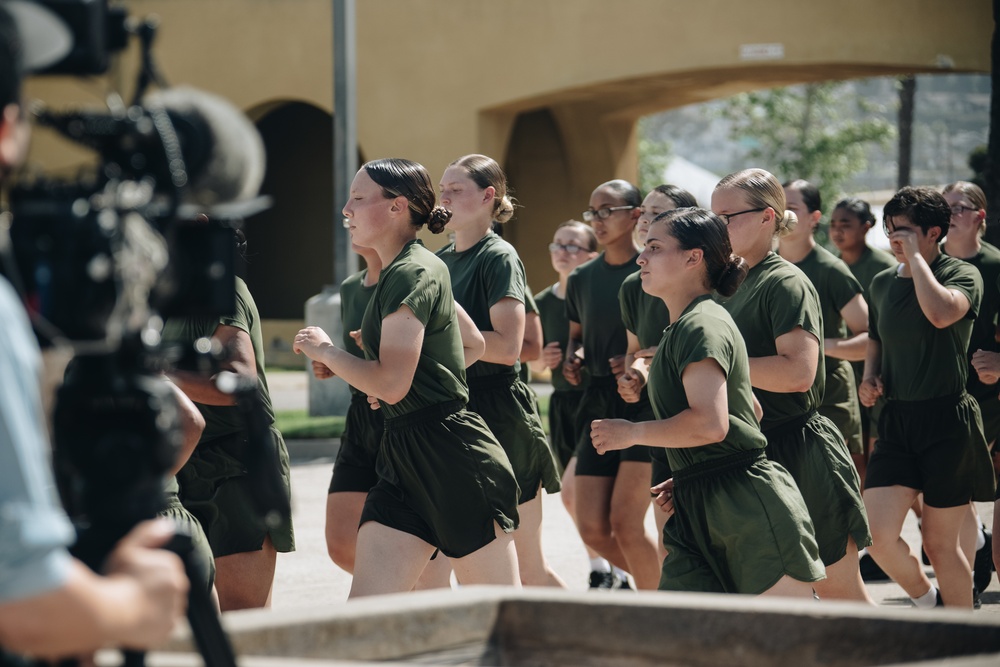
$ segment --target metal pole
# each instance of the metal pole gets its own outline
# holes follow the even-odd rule
[[[349,234],[342,224],[341,210],[348,200],[350,184],[358,168],[357,159],[356,103],[355,0],[333,0],[334,82],[334,136],[333,201],[334,246],[333,277],[335,286],[339,287],[343,280],[358,270],[357,256],[351,251]]]

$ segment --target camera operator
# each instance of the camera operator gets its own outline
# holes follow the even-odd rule
[[[58,503],[47,459],[48,448],[39,392],[40,354],[25,313],[11,286],[0,277],[0,421],[0,647],[0,664],[3,650],[49,658],[85,654],[108,645],[147,649],[165,640],[185,611],[188,585],[179,556],[159,548],[172,537],[171,523],[163,520],[142,523],[121,540],[106,560],[103,574],[97,575],[69,555],[67,548],[74,536],[69,522]],[[36,39],[22,45],[16,25],[6,8],[14,4],[0,0],[0,181],[20,162],[27,146],[28,128],[19,103],[22,48],[34,48]]]

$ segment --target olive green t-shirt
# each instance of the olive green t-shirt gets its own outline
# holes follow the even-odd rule
[[[670,320],[669,312],[663,300],[648,294],[642,288],[640,274],[636,272],[628,276],[624,281],[619,291],[619,299],[623,322],[627,330],[637,336],[641,350],[658,345]]]
[[[822,310],[824,326],[824,338],[846,338],[850,333],[841,314],[842,309],[859,294],[863,294],[863,289],[844,262],[821,246],[816,246],[806,257],[795,265],[802,270],[816,288]],[[842,373],[838,373],[838,368],[850,365],[848,361],[827,356],[825,360],[826,372],[826,384],[825,391],[830,395],[843,395],[829,383],[846,383],[848,374],[846,370]],[[852,386],[847,389],[852,392],[856,389]]]
[[[897,267],[898,263],[893,255],[881,250],[872,248],[866,245],[859,258],[854,264],[847,264],[848,268],[861,285],[865,299],[869,301],[869,288],[873,277],[885,269]]]
[[[1000,348],[996,340],[997,317],[1000,310],[1000,289],[997,284],[1000,279],[1000,249],[982,241],[980,251],[974,256],[962,259],[978,269],[982,279],[984,289],[979,313],[974,322],[968,349],[968,358],[971,362],[972,354],[981,349],[990,352],[999,352]],[[977,373],[970,370],[968,374],[967,389],[971,395],[979,399],[997,399],[998,385],[984,385],[979,379]],[[945,252],[943,244],[940,249]]]
[[[603,251],[599,256],[574,269],[568,280],[566,300],[566,311],[568,319],[581,325],[584,356],[584,365],[593,377],[606,377],[612,375],[609,361],[611,357],[624,354],[627,349],[627,338],[618,296],[621,285],[628,276],[640,269],[636,262],[637,254],[623,264],[612,266],[607,263]]]
[[[526,318],[530,313],[539,314],[537,303],[530,287],[526,283],[525,288],[525,302],[524,302]],[[519,360],[520,365],[519,378],[526,384],[530,383],[532,376],[530,367],[528,363],[522,362]]]
[[[897,269],[889,269],[878,274],[872,281],[869,332],[870,339],[880,342],[882,355],[881,374],[887,399],[916,401],[955,394],[965,389],[968,372],[967,351],[974,321],[979,311],[983,290],[982,278],[975,267],[963,261],[941,254],[929,265],[934,276],[944,288],[956,290],[968,298],[971,307],[965,317],[945,329],[935,328],[920,309],[912,278],[899,277]]]
[[[163,324],[162,343],[165,347],[182,346],[189,349],[198,338],[212,337],[218,326],[225,325],[241,329],[249,335],[254,353],[257,377],[263,405],[269,424],[273,424],[274,418],[265,372],[264,348],[259,314],[254,301],[244,281],[236,277],[236,313],[218,318],[170,318]],[[195,403],[207,422],[201,438],[202,442],[245,430],[246,422],[239,408],[235,405],[218,406]]]
[[[398,404],[381,403],[386,418],[393,418],[424,408],[455,400],[468,401],[468,392],[465,379],[463,346],[447,267],[417,239],[406,244],[394,260],[383,269],[362,322],[362,337],[365,342],[365,357],[371,361],[378,358],[381,343],[382,321],[405,304],[424,326],[424,336],[417,366],[410,390]]]
[[[364,313],[371,298],[375,291],[376,285],[365,285],[367,274],[367,268],[346,278],[342,283],[340,290],[340,302],[342,330],[342,344],[344,350],[359,358],[364,358],[364,352],[350,335],[351,331],[360,330]],[[360,392],[351,385],[349,390],[354,394],[360,394]]]
[[[538,309],[543,331],[543,345],[547,345],[554,341],[559,343],[564,355],[567,347],[569,322],[566,311],[564,298],[560,298],[556,292],[558,283],[541,291],[535,298]],[[550,370],[551,383],[555,391],[582,391],[589,382],[589,373],[582,373],[580,385],[572,385],[563,377],[561,364]]]
[[[769,253],[763,260],[751,269],[735,295],[720,302],[730,314],[743,336],[749,358],[776,356],[776,338],[799,328],[814,336],[820,343],[816,376],[810,389],[806,392],[780,393],[755,388],[754,392],[763,408],[762,429],[767,430],[802,416],[820,406],[825,390],[825,356],[822,352],[823,322],[818,296],[812,284],[802,271],[774,253]]]
[[[454,242],[437,251],[437,256],[443,261],[449,272],[455,299],[467,312],[480,331],[494,331],[489,310],[504,298],[512,298],[524,304],[526,283],[523,266],[513,246],[491,231],[468,250],[456,252]],[[508,373],[512,370],[511,366],[480,361],[476,361],[467,371],[468,378]],[[520,364],[515,364],[516,371]]]
[[[854,264],[847,264],[848,268],[861,285],[866,303],[870,306],[870,287],[873,277],[884,270],[896,267],[898,263],[893,255],[878,249],[874,249],[866,245],[859,258]],[[864,374],[864,361],[851,362],[855,376],[855,384],[859,386]]]
[[[673,323],[668,326],[651,364],[649,375],[649,393],[654,413],[658,419],[669,419],[690,407],[683,383],[683,373],[688,365],[712,358],[718,363],[726,377],[729,428],[725,439],[719,443],[707,443],[703,446],[684,448],[667,448],[666,453],[673,472],[691,465],[745,451],[760,450],[766,446],[766,439],[761,432],[754,414],[747,353],[743,338],[728,312],[707,295],[695,299]]]

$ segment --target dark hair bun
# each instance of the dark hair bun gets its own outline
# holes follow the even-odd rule
[[[429,230],[435,234],[441,233],[445,228],[452,216],[452,212],[440,206],[435,206],[428,216],[426,224]]]
[[[722,296],[726,297],[733,296],[746,277],[749,270],[749,266],[743,257],[735,255],[730,255],[729,259],[718,278],[714,289]]]

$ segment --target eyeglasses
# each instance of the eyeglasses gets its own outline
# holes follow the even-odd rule
[[[767,207],[759,208],[749,209],[729,214],[717,214],[719,218],[721,218],[726,225],[730,224],[732,218],[741,215],[748,213],[759,212],[765,211]]]
[[[973,207],[971,207],[959,204],[949,206],[952,217],[953,216],[961,215],[964,211],[977,211],[980,209]]]
[[[550,243],[548,247],[551,254],[561,250],[571,255],[575,255],[585,249],[575,244],[570,244]]]
[[[583,212],[582,216],[585,222],[592,222],[596,219],[607,220],[615,211],[630,210],[637,208],[636,206],[628,205],[612,207],[597,209],[589,209]]]

